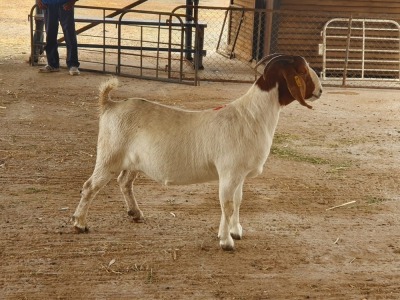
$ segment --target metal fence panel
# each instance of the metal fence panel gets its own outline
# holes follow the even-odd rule
[[[260,10],[232,7],[226,8],[204,7],[199,6],[199,21],[209,24],[205,35],[205,47],[208,56],[204,60],[204,70],[199,72],[199,79],[204,80],[237,81],[254,81],[253,65],[264,56],[273,53],[283,53],[304,56],[321,77],[324,85],[370,87],[400,88],[400,46],[399,15],[386,16],[374,14],[365,15],[346,13],[313,13],[294,11]]]
[[[335,18],[328,21],[325,25],[323,31],[323,62],[322,77],[324,80],[337,77],[343,69],[347,71],[344,80],[393,80],[398,81],[400,77],[399,59],[400,39],[400,24],[393,20],[373,19],[365,18],[361,19],[345,18]],[[344,60],[344,68],[342,66]]]
[[[400,15],[354,14],[347,12],[322,13],[280,10],[260,10],[237,7],[179,6],[170,13],[124,10],[124,18],[106,18],[105,9],[95,18],[100,25],[81,33],[78,38],[83,68],[100,69],[94,65],[101,63],[100,70],[131,76],[181,82],[197,83],[199,80],[253,82],[258,73],[253,69],[257,62],[268,54],[279,53],[304,56],[320,76],[324,85],[393,88],[400,88]],[[92,18],[87,18],[89,7],[77,6],[85,17],[77,18],[77,22],[94,22]],[[187,10],[194,10],[193,19],[187,18]],[[39,45],[32,42],[32,49]],[[147,20],[149,24],[140,23]]]
[[[121,10],[109,8],[82,6],[76,6],[75,19],[79,34],[78,38],[79,56],[82,70],[88,70],[112,73],[124,76],[143,78],[182,83],[197,84],[196,71],[198,67],[196,63],[199,56],[197,49],[185,49],[184,40],[185,28],[197,28],[197,22],[186,23],[183,16],[171,13],[134,10]],[[33,24],[33,20],[41,18],[43,23],[43,16],[33,16],[34,7],[30,14],[31,23],[31,38],[32,42],[31,53],[31,64],[36,65],[41,56],[36,49],[44,46],[43,37],[40,41],[34,38],[38,31]],[[65,43],[59,38],[60,57],[62,61],[66,56]],[[193,63],[184,57],[186,53],[193,55]],[[113,17],[106,17],[111,13]],[[42,29],[41,34],[45,35]],[[118,15],[114,14],[119,11]]]

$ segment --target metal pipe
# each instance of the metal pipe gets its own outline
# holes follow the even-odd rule
[[[106,46],[105,48],[106,42],[106,38],[105,36],[106,32],[105,25],[106,27],[105,18],[106,18],[105,15],[105,11],[103,8],[103,70],[105,73],[105,65],[106,61],[105,63],[106,57]]]
[[[192,29],[190,26],[186,26],[185,31],[185,48],[186,50],[191,50],[192,46]],[[191,0],[186,0],[186,15],[185,19],[186,23],[192,22],[193,20],[193,1]],[[192,56],[190,52],[188,51],[187,51],[185,55],[185,58],[188,60],[192,60]]]
[[[347,74],[349,55],[350,44],[351,36],[352,16],[353,15],[350,15],[348,25],[348,31],[347,38],[346,51],[345,62],[343,74],[342,86],[345,86],[346,84]]]
[[[365,51],[366,35],[366,31],[365,18],[362,22],[362,58],[361,75],[361,79],[364,79],[365,71]]]
[[[37,6],[38,5],[34,5],[31,10],[30,15],[29,14],[28,18],[30,21],[30,32],[31,48],[30,63],[32,67],[34,64],[34,45],[33,28],[33,11]]]

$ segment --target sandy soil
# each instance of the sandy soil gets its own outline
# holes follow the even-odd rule
[[[24,3],[17,7],[3,1],[0,5],[1,10],[9,12],[0,21],[0,252],[0,299],[320,299],[400,299],[400,223],[399,219],[400,113],[399,91],[326,88],[323,96],[311,111],[295,103],[283,109],[272,152],[263,175],[246,181],[241,216],[245,237],[236,243],[236,252],[228,253],[219,249],[217,235],[220,213],[216,183],[173,187],[161,186],[143,176],[136,183],[136,195],[147,220],[141,224],[133,223],[126,213],[117,182],[113,181],[100,192],[89,212],[90,233],[78,235],[74,233],[69,220],[79,200],[82,185],[92,172],[96,155],[97,123],[97,87],[108,76],[84,72],[78,77],[70,77],[65,70],[53,75],[40,74],[26,63],[29,46],[26,15],[31,4]],[[203,83],[197,87],[123,78],[115,99],[131,96],[145,97],[166,104],[193,109],[216,107],[238,97],[249,88],[248,84]],[[349,201],[356,201],[346,206],[326,210]]]

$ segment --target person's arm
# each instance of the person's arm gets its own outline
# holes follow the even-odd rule
[[[75,4],[75,2],[79,1],[77,0],[71,0],[69,1],[63,5],[64,10],[68,10],[66,11],[73,9],[73,8]],[[38,0],[40,1],[42,0]]]

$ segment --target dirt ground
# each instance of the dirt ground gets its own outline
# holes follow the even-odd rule
[[[97,112],[97,88],[108,76],[84,72],[78,77],[69,76],[66,70],[50,75],[37,73],[37,68],[27,65],[28,27],[26,17],[30,4],[25,3],[17,7],[3,1],[0,5],[1,11],[9,11],[0,22],[0,299],[387,299],[400,299],[400,195],[400,110],[399,91],[383,90],[326,88],[323,97],[309,110],[295,103],[285,108],[281,114],[272,152],[263,175],[245,182],[241,218],[245,237],[236,243],[236,252],[228,253],[219,249],[217,236],[220,214],[217,183],[169,187],[162,186],[143,176],[136,183],[136,195],[147,220],[139,225],[131,221],[126,212],[116,181],[112,182],[100,192],[89,211],[90,233],[75,234],[69,221],[79,200],[82,185],[94,168],[98,125]],[[121,78],[121,87],[113,94],[116,99],[132,96],[143,97],[167,104],[190,109],[214,108],[235,99],[249,88],[249,84],[202,83],[199,87]],[[356,201],[345,206],[328,209],[351,201]]]

